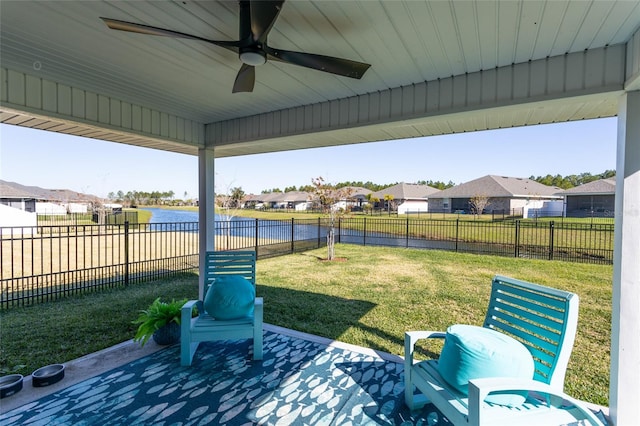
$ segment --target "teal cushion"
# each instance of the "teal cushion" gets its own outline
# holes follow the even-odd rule
[[[459,324],[450,326],[447,330],[445,341],[438,363],[438,370],[443,379],[450,385],[465,396],[468,392],[468,381],[471,379],[493,377],[510,377],[526,379],[532,379],[534,374],[534,362],[531,354],[523,344],[510,336],[488,328]],[[490,403],[508,406],[519,406],[526,400],[526,392],[504,393],[496,392],[488,396],[485,401]]]
[[[204,307],[207,313],[215,319],[224,320],[238,319],[252,315],[255,298],[255,289],[252,283],[243,277],[235,275],[216,277],[205,295],[204,303]]]

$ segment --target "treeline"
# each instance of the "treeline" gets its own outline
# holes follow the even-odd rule
[[[360,187],[368,189],[374,192],[399,184],[399,182],[384,184],[376,184],[370,181],[365,182],[359,181],[347,181],[345,182],[341,182],[334,185],[336,189],[347,187]],[[298,187],[294,186],[286,187],[283,190],[279,188],[266,189],[261,191],[262,194],[271,193],[277,193],[297,191],[312,192],[316,189],[313,185],[309,184],[310,185],[302,185]],[[429,181],[423,180],[415,183],[422,185],[427,185],[440,190],[455,186],[454,182],[450,181],[447,183],[439,181],[427,180]]]
[[[530,176],[529,179],[534,180],[545,185],[559,187],[563,189],[567,189],[597,180],[610,178],[616,175],[615,170],[607,170],[599,174],[592,174],[587,172],[576,175],[563,176],[559,174],[555,175],[548,174],[545,176]],[[359,181],[348,181],[335,184],[335,188],[341,188],[350,186],[357,187],[362,187],[375,192],[398,184],[398,182],[386,184],[376,184],[370,181],[365,182]],[[314,192],[314,186],[310,185],[285,187],[283,191],[281,188],[264,189],[260,193],[278,193],[296,191]],[[457,184],[452,181],[447,182],[428,180],[422,180],[415,183],[425,185],[442,190],[455,186]]]
[[[528,179],[534,180],[545,185],[559,187],[563,189],[568,189],[588,183],[593,181],[615,177],[616,173],[615,170],[606,170],[605,172],[593,175],[587,172],[576,175],[562,176],[558,174],[554,176],[548,174],[545,176],[540,176],[536,177],[532,176]]]
[[[176,200],[174,191],[154,191],[150,192],[140,191],[129,191],[125,193],[125,192],[121,190],[116,192],[111,192],[107,195],[110,201],[122,203],[129,206],[142,205],[169,205],[189,203],[191,200],[187,199],[187,193],[184,194],[184,200]]]
[[[189,199],[185,191],[183,199],[175,199],[174,191],[155,191],[151,192],[137,191],[120,192],[109,192],[108,197],[111,201],[123,203],[127,205],[153,205],[166,204],[175,205],[192,204],[193,200]],[[529,178],[545,185],[559,187],[563,189],[567,189],[597,180],[615,177],[615,170],[607,170],[599,174],[592,174],[587,172],[576,175],[563,176],[559,174],[555,175],[548,174],[544,176],[530,176]],[[347,181],[334,184],[335,189],[347,187],[362,187],[376,192],[398,184],[398,182],[386,184],[376,184],[370,181],[365,182],[359,181]],[[283,189],[275,188],[262,190],[261,193],[278,193],[295,191],[314,192],[316,188],[312,184],[301,186],[290,186]],[[446,183],[441,181],[421,180],[416,184],[427,185],[441,190],[456,186],[454,182],[450,181]],[[242,199],[246,193],[239,187],[232,188],[228,196],[234,199]]]

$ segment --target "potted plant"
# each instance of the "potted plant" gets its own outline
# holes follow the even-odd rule
[[[175,299],[170,302],[164,302],[157,298],[146,310],[142,310],[138,318],[132,323],[139,326],[133,341],[140,341],[142,346],[152,337],[157,344],[166,345],[177,343],[180,338],[180,330],[181,310],[182,306],[186,303],[186,299],[176,301]]]

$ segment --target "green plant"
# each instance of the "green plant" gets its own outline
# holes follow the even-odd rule
[[[181,311],[182,306],[186,303],[186,299],[176,301],[174,298],[171,302],[164,302],[157,298],[153,302],[148,309],[141,311],[139,316],[133,323],[139,326],[133,340],[140,341],[143,347],[149,339],[158,329],[172,322],[174,322],[180,325]]]

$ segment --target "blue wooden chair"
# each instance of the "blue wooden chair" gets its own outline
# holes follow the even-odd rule
[[[447,419],[456,425],[551,425],[572,424],[580,420],[592,425],[602,425],[601,421],[581,402],[570,397],[563,392],[565,373],[574,342],[577,326],[579,300],[575,294],[497,275],[493,280],[489,306],[483,326],[506,334],[523,343],[532,355],[534,363],[534,377],[529,380],[499,377],[472,379],[468,381],[468,395],[464,395],[447,383],[440,374],[437,360],[417,361],[414,356],[415,346],[420,339],[445,337],[446,333],[434,331],[411,331],[405,333],[405,402],[410,409],[414,410],[431,401]],[[512,407],[486,402],[488,396],[497,392],[522,392],[526,399],[523,405]]]
[[[205,286],[203,300],[192,300],[183,305],[181,312],[181,365],[186,366],[190,365],[200,342],[233,339],[253,339],[253,360],[262,360],[263,354],[263,298],[255,297],[253,315],[245,318],[229,320],[217,320],[207,314],[204,308],[204,298],[211,284],[216,277],[227,275],[240,275],[255,285],[256,255],[255,251],[215,251],[206,253]],[[193,306],[197,307],[198,316],[192,318]]]

